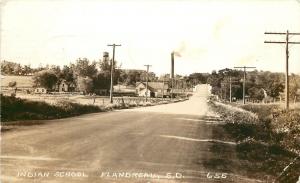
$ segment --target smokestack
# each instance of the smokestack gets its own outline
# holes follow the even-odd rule
[[[109,61],[109,52],[103,52],[103,61]]]
[[[174,77],[174,52],[172,52],[171,55],[171,75],[170,76],[172,80]]]

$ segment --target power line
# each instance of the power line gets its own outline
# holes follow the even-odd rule
[[[146,98],[146,102],[147,102],[148,90],[148,79],[149,67],[151,67],[151,65],[143,65],[147,67],[147,71],[146,80],[146,95],[145,93]],[[150,96],[151,96],[151,95],[150,94]]]
[[[111,63],[111,76],[110,91],[110,103],[113,103],[113,73],[115,54],[115,47],[117,46],[121,46],[121,44],[117,45],[118,44],[110,44],[106,46],[112,46],[113,48],[113,57]]]
[[[264,43],[284,44],[286,44],[286,69],[285,86],[285,105],[286,109],[289,109],[289,66],[288,62],[289,58],[289,44],[300,44],[300,42],[293,42],[289,41],[289,36],[292,35],[300,35],[300,33],[290,33],[287,29],[286,33],[274,32],[266,32],[263,34],[280,35],[286,35],[286,40],[285,42],[281,41],[264,41]]]
[[[243,104],[245,104],[245,94],[246,80],[246,69],[257,68],[255,67],[250,67],[244,66],[242,67],[233,67],[236,68],[243,68],[244,69],[244,73],[243,86]]]

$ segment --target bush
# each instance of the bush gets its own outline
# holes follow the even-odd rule
[[[300,109],[284,110],[280,109],[279,105],[257,105],[249,104],[247,105],[241,106],[242,108],[253,112],[258,115],[260,122],[265,124],[265,128],[272,132],[272,139],[274,143],[278,143],[300,155]]]
[[[10,81],[8,84],[9,87],[15,87],[17,84],[17,82],[15,81]]]
[[[266,105],[262,104],[258,105],[252,104],[246,104],[248,105],[244,105],[240,106],[241,108],[254,113],[257,114],[259,119],[261,120],[265,120],[272,117],[272,113],[279,110],[279,106],[277,105]]]
[[[237,144],[236,149],[238,153],[238,157],[241,159],[246,160],[253,163],[253,165],[248,165],[248,169],[252,171],[257,171],[257,170],[265,172],[271,175],[278,176],[289,162],[290,162],[297,156],[293,153],[292,153],[281,146],[276,144],[270,144],[260,141],[256,140],[252,138],[248,138]]]
[[[216,103],[210,102],[210,107],[222,117],[226,122],[224,126],[226,130],[234,139],[238,141],[238,145],[236,147],[237,156],[242,160],[246,160],[250,163],[245,164],[245,168],[254,172],[263,172],[273,176],[277,177],[285,171],[285,167],[296,157],[300,155],[299,151],[300,119],[300,109],[287,111],[278,109],[280,107],[273,105],[245,105],[240,107],[255,113],[257,117],[246,111],[242,111],[232,107],[223,104],[217,105]],[[295,168],[300,165],[299,161],[294,167],[289,169],[287,175],[280,176],[280,182],[291,182],[287,180],[297,180],[299,169]]]
[[[129,103],[128,106],[131,107],[136,107],[137,105],[137,103]]]
[[[277,132],[277,133],[282,135],[281,144],[295,152],[299,154],[300,156],[300,109],[296,109],[292,110],[288,110],[290,111],[283,110],[280,114],[273,118],[272,123],[272,129]]]
[[[147,102],[143,103],[143,106],[150,106],[154,105],[150,102]]]

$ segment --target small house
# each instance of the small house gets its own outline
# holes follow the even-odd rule
[[[148,92],[147,89],[146,82],[138,82],[136,85],[136,94],[139,96],[156,97],[164,97],[169,95],[169,89],[168,84],[161,82],[148,82]]]
[[[75,89],[75,85],[73,83],[69,82],[67,82],[67,81],[63,79],[64,80],[60,80],[57,84],[56,87],[56,91],[61,92],[73,92]]]
[[[37,94],[46,94],[47,93],[47,89],[43,87],[37,87],[36,89],[35,87],[34,93]]]

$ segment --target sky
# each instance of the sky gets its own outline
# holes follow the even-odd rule
[[[0,0],[1,4],[0,60],[14,61],[23,64],[29,64],[33,67],[46,64],[67,65],[80,57],[85,57],[92,61],[101,59],[103,52],[108,51],[112,57],[112,47],[106,46],[111,43],[123,45],[116,48],[116,59],[123,69],[146,69],[145,64],[152,65],[150,70],[159,74],[170,73],[171,52],[175,51],[181,54],[175,57],[175,73],[184,75],[196,72],[208,72],[225,68],[232,68],[236,66],[254,66],[259,70],[267,70],[277,72],[285,72],[285,44],[265,44],[264,40],[285,41],[285,35],[264,35],[264,32],[300,32],[300,0],[225,0],[221,1],[211,0],[151,0],[145,1],[129,0],[14,0]],[[300,73],[300,44],[290,45],[290,72]],[[300,41],[300,36],[290,36],[290,41]]]

